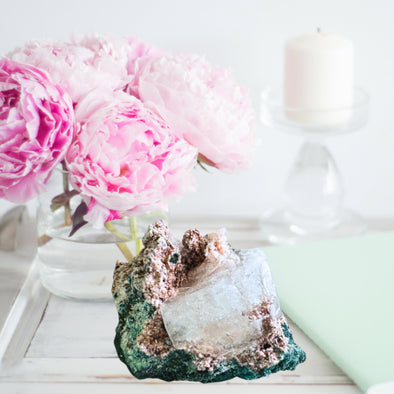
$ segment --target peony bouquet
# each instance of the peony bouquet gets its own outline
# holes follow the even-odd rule
[[[214,68],[202,57],[185,54],[167,54],[134,38],[105,37],[92,34],[66,42],[31,42],[15,50],[0,60],[0,197],[20,204],[43,192],[46,184],[55,167],[61,166],[65,185],[63,193],[54,197],[51,204],[52,210],[64,209],[73,233],[86,223],[111,229],[111,221],[127,216],[134,216],[160,208],[165,209],[169,201],[193,190],[195,186],[193,171],[196,164],[212,166],[229,174],[249,167],[255,143],[252,108],[246,90],[236,84],[229,70]],[[82,199],[81,204],[71,213],[70,202],[78,194]]]

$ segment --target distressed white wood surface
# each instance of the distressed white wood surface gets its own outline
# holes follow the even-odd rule
[[[84,378],[93,382],[96,378],[122,382],[132,379],[123,364],[117,359],[113,343],[114,334],[117,322],[116,307],[111,303],[104,303],[94,304],[86,302],[78,302],[52,297],[46,310],[45,316],[24,358],[24,367],[17,378],[32,382],[40,375],[39,381],[50,381],[57,370],[62,370],[62,376],[58,376],[57,380],[70,381],[79,381]],[[267,383],[340,384],[351,384],[350,380],[313,344],[297,326],[290,322],[296,342],[307,352],[308,361],[299,366],[295,371],[287,371],[256,381],[263,384]],[[3,379],[14,379],[12,372],[8,377],[3,375]],[[85,360],[78,364],[76,360]]]
[[[203,391],[210,393],[255,393],[260,392],[276,394],[321,393],[340,394],[361,393],[351,381],[316,345],[312,343],[294,323],[289,321],[295,340],[307,353],[307,360],[294,371],[281,372],[262,379],[248,382],[240,379],[208,385],[181,382],[167,383],[152,379],[140,381],[131,376],[123,363],[118,359],[113,345],[113,341],[117,319],[117,312],[112,302],[98,303],[71,301],[48,295],[37,280],[37,273],[33,268],[25,285],[24,295],[18,299],[23,308],[16,308],[20,316],[15,312],[16,323],[13,337],[9,339],[6,352],[8,356],[0,367],[0,394],[15,393],[81,393],[92,392],[99,393],[156,393],[195,393]],[[175,222],[172,227],[179,233],[192,226],[197,226],[203,231],[211,231],[221,227],[227,227],[229,239],[236,248],[251,247],[264,245],[259,237],[257,220],[216,220],[196,219],[192,222],[187,220]]]
[[[0,384],[3,394],[24,394],[28,393],[33,394],[68,394],[72,393],[117,394],[177,394],[198,394],[202,393],[213,394],[253,394],[257,393],[272,394],[356,394],[360,392],[354,387],[339,386],[333,387],[334,386],[286,385],[267,386],[263,387],[254,385],[243,385],[242,387],[232,384],[213,384],[209,385],[187,384],[153,384],[145,383],[131,386],[128,384],[119,384],[115,385],[104,382],[100,383],[90,384],[75,383],[59,385],[57,384],[36,383],[27,385],[19,383],[6,383]]]
[[[11,308],[27,276],[31,264],[31,260],[13,253],[0,251],[0,330],[5,323]]]
[[[18,294],[14,303],[0,333],[0,357],[1,365],[10,365],[17,364],[23,358],[41,320],[47,304],[50,294],[41,284],[39,280],[39,274],[37,264],[32,263],[26,279]]]

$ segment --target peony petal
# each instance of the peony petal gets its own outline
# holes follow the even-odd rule
[[[251,166],[251,158],[256,146],[256,139],[254,129],[254,113],[246,89],[237,85],[229,69],[220,69],[214,68],[202,58],[195,55],[185,55],[181,54],[138,59],[135,64],[135,73],[126,90],[140,98],[146,105],[162,117],[178,137],[183,138],[198,149],[199,153],[213,163],[217,168],[226,172],[235,172]]]
[[[0,182],[1,196],[11,201],[21,203],[26,201],[42,191],[51,171],[64,157],[66,152],[72,141],[74,129],[74,114],[71,101],[58,86],[53,85],[45,73],[31,66],[2,58],[0,62],[0,97],[7,98],[3,100],[2,113],[8,115],[0,118]],[[14,90],[10,96],[9,90],[10,86]]]
[[[97,225],[102,225],[105,221],[118,216],[139,214],[167,206],[167,202],[192,189],[190,185],[194,184],[191,171],[196,163],[197,152],[195,148],[175,136],[162,118],[146,108],[139,100],[123,92],[102,91],[89,93],[76,107],[76,113],[82,123],[69,150],[66,158],[72,182],[81,191],[81,195],[90,201],[87,219]]]

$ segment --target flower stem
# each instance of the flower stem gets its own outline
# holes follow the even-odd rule
[[[69,177],[65,161],[64,160],[61,162],[63,171],[62,170],[63,182],[63,189],[66,196],[69,192]],[[64,206],[65,212],[65,225],[69,227],[72,223],[71,216],[71,209],[69,200],[67,200]]]
[[[204,164],[210,166],[215,167],[215,163],[208,159],[204,156],[200,154],[198,154],[197,161],[200,166],[202,166],[203,169],[208,170],[201,164]]]
[[[120,250],[127,260],[129,263],[134,257],[130,250],[125,243],[117,243],[116,245]]]
[[[143,247],[143,245],[142,241],[138,236],[137,221],[136,217],[130,217],[129,219],[131,235],[132,239],[136,241],[136,251],[137,255],[139,254]]]
[[[45,234],[44,234],[39,237],[38,238],[37,242],[37,246],[40,247],[44,245],[51,240],[52,240],[52,237],[49,236]]]
[[[120,239],[124,241],[130,241],[131,239],[120,232],[116,229],[110,221],[107,221],[104,226],[106,227],[106,229],[113,233],[116,236]]]
[[[120,242],[115,244],[117,245],[117,246],[120,250],[129,263],[134,257],[134,256],[130,250],[124,242]],[[108,230],[120,239],[124,241],[130,241],[130,238],[129,238],[120,232],[115,228],[111,222],[106,222],[105,225],[106,229]]]

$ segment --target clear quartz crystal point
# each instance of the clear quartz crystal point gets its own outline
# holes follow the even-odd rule
[[[202,353],[207,353],[217,356],[221,356],[253,345],[263,333],[261,316],[251,318],[251,314],[265,301],[271,302],[270,313],[273,318],[279,318],[281,313],[275,288],[267,262],[263,252],[258,249],[231,252],[231,256],[221,260],[214,271],[209,269],[209,264],[201,264],[197,279],[193,280],[191,285],[181,289],[178,294],[162,305],[161,310],[166,330],[175,348],[188,348],[193,347]],[[206,268],[206,272],[201,272],[201,268]]]

